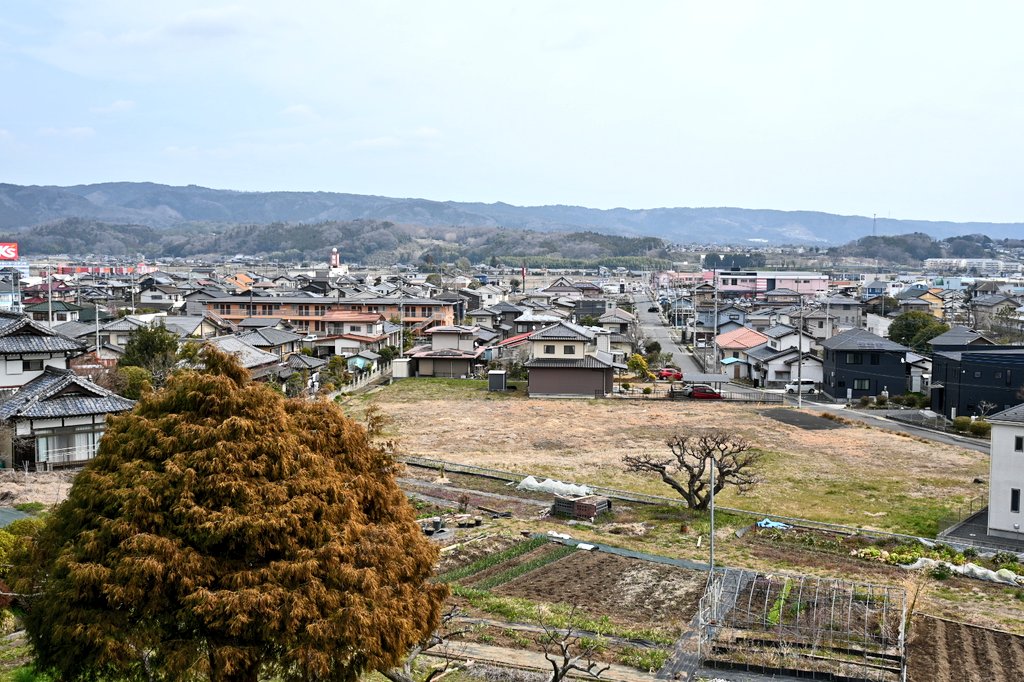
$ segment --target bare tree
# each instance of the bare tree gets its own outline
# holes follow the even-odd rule
[[[463,614],[454,607],[444,613],[439,628],[430,635],[425,641],[411,649],[401,665],[380,672],[391,682],[417,682],[413,669],[416,659],[425,652],[440,649],[439,656],[440,660],[439,664],[432,665],[426,675],[418,682],[430,682],[438,676],[447,671],[452,661],[455,656],[450,654],[449,648],[450,640],[464,634],[467,630],[452,630],[453,622]]]
[[[561,682],[574,670],[596,679],[610,668],[610,665],[593,660],[598,648],[598,640],[588,640],[584,643],[575,626],[576,605],[569,612],[568,627],[564,629],[558,628],[547,622],[542,623],[543,633],[535,640],[542,650],[546,659],[553,666],[548,682]]]
[[[992,402],[984,400],[980,400],[976,407],[977,416],[981,419],[985,419],[998,405]]]
[[[707,508],[711,495],[710,475],[712,466],[716,468],[714,494],[720,493],[727,485],[734,485],[743,493],[759,482],[757,466],[763,455],[749,441],[722,430],[711,429],[684,436],[674,436],[667,444],[672,453],[672,457],[660,457],[648,452],[622,457],[626,470],[632,472],[653,472],[659,474],[662,480],[682,496],[691,509],[702,510]]]

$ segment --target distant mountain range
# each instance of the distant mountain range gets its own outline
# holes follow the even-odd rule
[[[594,231],[613,235],[659,237],[678,243],[839,245],[871,234],[892,235],[920,232],[939,239],[968,234],[983,234],[995,239],[1018,237],[1024,229],[1024,223],[965,223],[878,219],[874,228],[870,217],[835,215],[821,212],[728,208],[595,209],[565,205],[521,207],[502,203],[493,204],[394,198],[329,192],[247,192],[211,189],[192,185],[183,187],[146,183],[120,182],[65,187],[0,184],[0,229],[10,232],[70,217],[159,228],[178,227],[200,223],[224,225],[372,220],[422,226],[493,227],[518,228],[539,231]]]

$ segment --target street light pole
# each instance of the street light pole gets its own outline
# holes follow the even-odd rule
[[[715,487],[717,463],[712,453],[711,457],[710,494],[710,527],[709,540],[710,554],[709,563],[710,567],[709,574],[713,575],[715,561],[714,556],[715,528]]]
[[[717,275],[717,266],[713,266],[714,292],[714,315],[713,350],[713,361],[715,365],[715,374],[717,374],[719,369],[718,356],[718,349],[717,338],[719,330],[719,287]],[[724,259],[724,254],[718,254],[721,263]]]
[[[797,393],[798,409],[802,409],[802,396],[803,392],[802,377],[803,353],[803,327],[804,303],[802,295],[800,301],[799,327],[798,330],[798,370]]]

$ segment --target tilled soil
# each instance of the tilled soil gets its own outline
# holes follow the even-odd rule
[[[496,593],[552,603],[578,604],[592,614],[606,615],[616,622],[663,627],[682,627],[692,619],[704,588],[706,575],[701,572],[598,552],[579,551],[494,589]]]
[[[919,615],[914,618],[908,649],[908,681],[913,682],[1016,682],[1024,678],[1024,637]]]
[[[493,576],[521,565],[535,560],[545,556],[559,549],[561,546],[554,543],[548,543],[533,550],[508,561],[501,563],[467,577],[458,583],[472,587]]]

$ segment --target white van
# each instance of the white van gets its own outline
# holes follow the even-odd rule
[[[801,393],[813,394],[816,392],[815,385],[816,382],[812,380],[802,380],[804,381],[788,383],[784,386],[787,393],[792,394],[797,393],[798,385]]]

